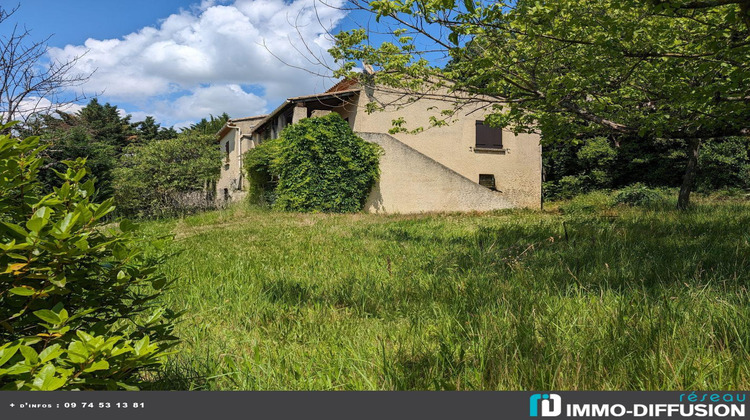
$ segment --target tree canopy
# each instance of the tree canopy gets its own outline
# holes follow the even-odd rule
[[[227,113],[223,113],[217,117],[210,115],[209,118],[203,118],[197,123],[192,124],[182,132],[203,135],[212,135],[217,133],[231,117]]]
[[[40,172],[40,179],[47,189],[61,185],[61,181],[55,172],[65,169],[65,161],[80,158],[87,158],[87,171],[98,180],[97,197],[108,198],[112,196],[113,171],[121,157],[129,146],[136,144],[144,144],[152,141],[177,137],[178,133],[172,128],[164,128],[149,115],[144,121],[132,123],[130,115],[122,115],[122,110],[115,105],[108,103],[102,104],[95,98],[75,114],[58,111],[54,114],[38,114],[33,120],[29,120],[17,131],[29,135],[39,135],[43,143],[48,146],[42,153],[46,160]]]
[[[332,55],[344,64],[337,74],[356,78],[353,69],[363,62],[378,68],[373,82],[421,93],[446,91],[446,114],[469,101],[483,102],[494,114],[487,119],[493,125],[506,126],[517,132],[541,131],[545,143],[578,141],[604,135],[616,142],[675,138],[686,142],[690,152],[680,204],[686,206],[701,140],[750,134],[750,0],[600,1],[569,0],[496,2],[446,1],[351,0],[354,7],[370,11],[383,23],[391,22],[393,39],[378,44],[364,28],[337,33]]]

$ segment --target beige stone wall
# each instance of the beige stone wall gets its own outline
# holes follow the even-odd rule
[[[242,134],[250,133],[260,119],[261,118],[253,118],[255,119],[234,120],[232,121],[233,125],[239,129]]]
[[[216,197],[218,201],[223,201],[225,197],[225,189],[228,191],[229,199],[233,201],[239,199],[243,194],[241,190],[241,185],[242,179],[240,167],[240,156],[239,151],[240,147],[239,128],[233,128],[219,141],[222,155],[220,177],[216,185],[217,191]],[[226,148],[227,142],[229,145],[229,155],[226,154]]]
[[[365,140],[379,145],[384,150],[380,162],[381,177],[371,192],[365,205],[365,211],[373,213],[409,213],[455,211],[485,211],[515,207],[515,204],[507,199],[506,194],[490,190],[467,178],[399,141],[390,135],[378,133],[357,133]]]
[[[355,95],[352,97],[346,98],[341,106],[333,109],[333,111],[341,115],[344,119],[348,120],[348,121],[353,130],[354,128],[355,122],[359,111],[358,107],[359,101],[359,95]],[[383,131],[379,130],[375,132],[382,132],[387,133],[387,130]],[[360,111],[364,114],[364,110]]]
[[[398,133],[392,136],[417,151],[478,184],[480,174],[491,174],[495,176],[496,187],[513,207],[524,207],[539,208],[541,204],[541,149],[539,135],[527,134],[514,135],[511,131],[503,131],[503,151],[478,151],[474,149],[476,120],[484,120],[485,113],[475,107],[461,110],[448,126],[428,128],[430,124],[430,116],[440,117],[440,111],[451,107],[451,103],[433,99],[423,99],[401,107],[387,106],[385,110],[367,114],[364,107],[373,100],[386,104],[397,101],[400,96],[381,91],[362,91],[355,106],[347,106],[345,111],[357,132],[387,133],[392,127],[392,120],[402,117],[406,120],[405,128],[411,130],[418,127],[425,127],[424,131],[417,134]]]
[[[230,201],[236,201],[241,199],[246,195],[247,187],[247,181],[242,170],[242,155],[255,145],[254,141],[247,136],[264,116],[259,116],[233,120],[224,128],[229,128],[224,136],[219,140],[219,144],[222,155],[220,177],[216,186],[216,199],[220,201],[224,201],[226,189]],[[229,145],[229,155],[226,154],[226,148],[227,142]]]

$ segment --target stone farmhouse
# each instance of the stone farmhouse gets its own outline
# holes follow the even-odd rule
[[[217,134],[224,157],[220,179],[217,183],[217,196],[219,200],[233,201],[243,198],[248,186],[242,168],[243,154],[265,140],[277,138],[284,127],[301,119],[335,112],[341,115],[361,138],[381,146],[384,152],[380,160],[381,179],[371,191],[364,211],[380,213],[411,213],[449,211],[484,211],[518,207],[537,208],[541,206],[542,167],[540,137],[535,134],[514,134],[509,131],[493,128],[483,124],[483,117],[487,112],[481,104],[465,106],[452,116],[448,125],[430,128],[430,116],[440,116],[440,110],[449,107],[443,98],[427,95],[416,97],[392,90],[368,86],[346,79],[321,94],[289,98],[270,114],[229,120]],[[394,121],[401,118],[411,127],[425,127],[421,132],[388,134]],[[382,110],[370,112],[369,103],[378,103]]]

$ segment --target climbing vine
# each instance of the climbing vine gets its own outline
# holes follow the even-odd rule
[[[280,210],[307,212],[355,212],[362,209],[369,193],[379,176],[378,160],[382,150],[377,145],[364,141],[353,132],[347,122],[338,114],[332,113],[323,117],[307,118],[285,128],[277,141],[266,142],[267,146],[253,149],[246,155],[248,178],[251,184],[251,198],[257,201],[260,196],[268,197],[267,191],[272,187],[275,197],[273,207]],[[279,183],[273,185],[276,177]]]

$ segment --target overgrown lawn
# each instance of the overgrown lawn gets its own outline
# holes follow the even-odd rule
[[[173,220],[147,223],[143,231],[149,235],[174,233],[174,250],[179,252],[162,269],[179,279],[164,304],[187,311],[177,331],[184,341],[155,387],[169,389],[275,390],[476,389],[750,389],[750,202],[701,200],[693,210],[677,213],[670,202],[650,207],[613,206],[609,195],[593,194],[540,211],[506,211],[486,214],[374,215],[288,214],[244,206]]]

